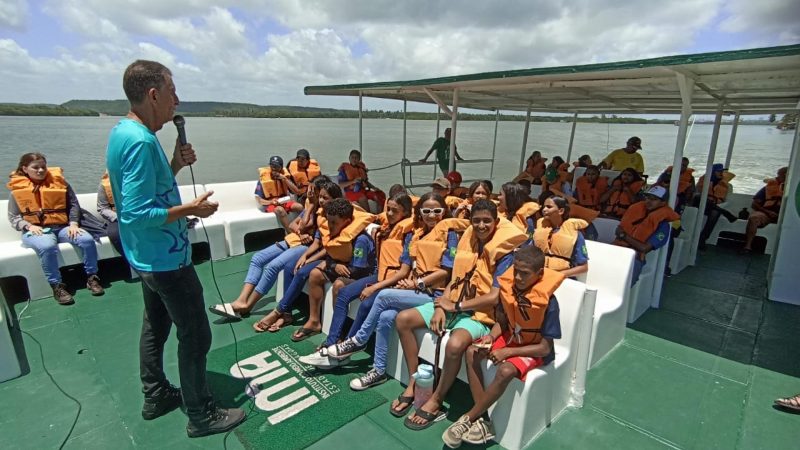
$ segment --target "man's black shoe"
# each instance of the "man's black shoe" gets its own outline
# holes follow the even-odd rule
[[[181,390],[174,386],[170,385],[163,389],[160,395],[153,397],[145,397],[144,404],[142,410],[142,416],[144,420],[153,420],[178,408],[182,405],[182,401]]]
[[[212,407],[202,419],[196,420],[190,420],[187,426],[187,433],[190,438],[194,438],[199,437],[226,432],[234,428],[245,420],[245,413],[242,409],[236,408],[227,409]]]

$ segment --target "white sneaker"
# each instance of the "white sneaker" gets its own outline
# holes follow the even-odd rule
[[[473,422],[467,433],[462,436],[463,441],[471,444],[482,445],[487,443],[495,438],[495,433],[492,424],[490,420],[486,420],[482,417]]]
[[[349,358],[339,359],[330,357],[328,354],[328,349],[324,347],[308,355],[300,357],[299,360],[301,363],[324,369],[334,368],[349,362]]]

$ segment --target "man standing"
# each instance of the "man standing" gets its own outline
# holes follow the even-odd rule
[[[426,162],[432,152],[436,151],[436,159],[443,175],[449,173],[450,148],[451,128],[447,128],[444,133],[444,137],[440,137],[436,139],[426,154],[424,158],[420,159],[420,162]],[[455,156],[456,160],[463,161],[463,158],[458,153],[456,147],[455,152]]]
[[[609,154],[598,166],[602,169],[608,169],[621,171],[628,167],[632,168],[642,176],[644,173],[644,162],[642,156],[637,151],[642,149],[640,137],[633,136],[628,140],[625,148],[616,149]]]
[[[158,62],[137,60],[125,69],[123,87],[130,104],[130,112],[111,130],[106,157],[113,195],[116,201],[120,235],[127,260],[140,276],[144,300],[144,311],[140,342],[140,374],[145,398],[141,416],[146,420],[155,419],[179,407],[182,397],[189,419],[187,430],[189,437],[197,437],[229,431],[245,419],[242,409],[222,409],[215,406],[206,381],[206,356],[211,344],[211,332],[206,318],[202,287],[191,261],[191,247],[188,239],[186,216],[208,217],[218,209],[218,203],[208,201],[209,192],[186,204],[182,204],[175,177],[181,168],[197,161],[191,145],[176,143],[172,161],[168,162],[155,133],[171,120],[179,102],[170,70]],[[177,327],[179,368],[181,389],[171,386],[163,370],[163,349],[173,323]]]

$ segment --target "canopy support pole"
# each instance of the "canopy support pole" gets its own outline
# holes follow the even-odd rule
[[[458,104],[459,94],[459,88],[454,88],[453,93],[452,115],[451,120],[451,131],[450,148],[449,163],[448,167],[450,172],[455,171],[455,157],[456,147],[457,125]]]
[[[577,122],[578,113],[576,112],[573,116],[573,120],[572,122],[570,138],[568,148],[566,162],[571,164],[571,157],[572,153],[575,134]]]
[[[435,132],[434,141],[440,136],[440,130],[441,114],[442,110],[441,106],[438,106],[437,109],[436,128]],[[438,164],[433,164],[433,169],[432,180],[436,178],[436,175]],[[433,158],[436,158],[435,154]]]
[[[495,162],[496,146],[497,142],[498,126],[500,114],[500,110],[496,110],[496,114],[494,132],[493,144],[492,153],[492,158],[490,172],[490,179],[493,179],[493,171]]]
[[[359,124],[358,122],[359,137],[358,141],[360,146],[358,148],[361,153],[363,159],[363,112],[362,114],[363,108],[363,98],[362,91],[359,91]]]
[[[700,235],[703,225],[703,218],[708,199],[708,195],[711,185],[711,181],[712,167],[714,163],[723,112],[724,103],[720,102],[717,109],[712,133],[710,146],[705,171],[705,181],[701,190],[697,216],[692,232],[692,236],[690,248],[690,259],[691,265],[695,265]]]
[[[680,90],[682,101],[682,107],[672,166],[679,169],[681,166],[684,149],[688,132],[688,126],[689,118],[692,114],[692,99],[695,81],[680,73],[676,73],[677,82]],[[655,277],[653,289],[651,297],[651,306],[655,308],[659,307],[661,293],[666,265],[668,247],[668,243],[660,248],[654,277]],[[672,175],[669,188],[669,206],[674,209],[676,205],[678,184],[680,177],[675,175],[675,168]]]
[[[727,170],[730,170],[730,166],[735,140],[737,134],[740,117],[740,113],[736,112],[733,122],[730,137],[724,168]]]
[[[524,126],[523,139],[518,173],[520,173],[524,170],[526,151],[528,138],[531,113],[531,105],[529,104],[527,109],[525,125]]]

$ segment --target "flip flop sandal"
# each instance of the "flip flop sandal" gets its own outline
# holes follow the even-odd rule
[[[271,333],[274,333],[279,331],[285,327],[291,325],[293,322],[293,318],[291,314],[285,313],[280,316],[267,330]]]
[[[270,329],[278,319],[276,319],[271,323],[268,324],[265,322],[270,315],[274,312],[274,310],[269,313],[253,324],[252,326],[256,333],[261,333],[269,331]]]
[[[321,330],[316,330],[302,327],[290,337],[293,342],[300,342],[310,337],[321,333]]]
[[[420,409],[415,411],[415,415],[427,421],[423,424],[418,424],[412,421],[410,416],[404,420],[404,425],[411,430],[418,431],[429,428],[434,423],[445,419],[447,414],[443,408],[436,413],[430,413]]]
[[[774,404],[779,407],[795,412],[800,412],[800,393],[792,397],[781,398],[774,401]]]
[[[414,398],[413,396],[403,396],[402,394],[397,397],[399,404],[406,403],[407,405],[402,410],[398,410],[390,404],[389,409],[391,414],[396,417],[401,417],[405,416],[409,409],[413,406],[413,402]]]
[[[221,304],[216,304],[208,308],[208,311],[214,314],[233,320],[241,320],[244,316],[235,311],[230,303],[223,303]]]

